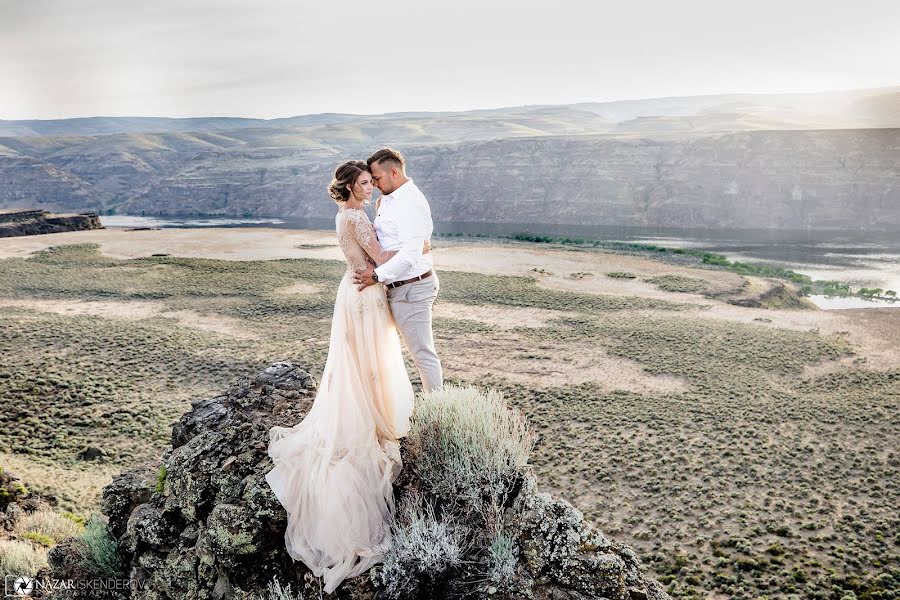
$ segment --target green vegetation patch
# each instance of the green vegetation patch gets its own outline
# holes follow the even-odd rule
[[[813,332],[797,331],[729,321],[720,322],[674,314],[670,317],[616,314],[598,318],[563,318],[552,320],[550,328],[521,328],[517,331],[536,340],[550,338],[559,340],[592,341],[606,348],[611,354],[639,362],[649,374],[681,376],[692,383],[698,391],[714,394],[715,399],[723,401],[743,396],[758,397],[789,388],[792,384],[780,376],[799,373],[805,365],[836,358],[852,353],[849,345],[841,336],[825,337]]]
[[[334,302],[334,292],[315,294],[273,294],[274,290],[300,281],[335,284],[344,273],[345,266],[343,262],[308,259],[299,260],[237,261],[159,256],[123,260],[100,255],[98,244],[76,244],[49,248],[24,259],[11,257],[0,262],[0,295],[10,297],[139,300],[143,299],[174,300],[173,307],[180,308],[205,299],[239,299],[245,302],[232,303],[230,310],[233,314],[250,318],[299,310],[323,312]]]
[[[436,331],[440,331],[443,334],[488,334],[495,333],[500,330],[497,326],[475,320],[450,318],[444,317],[435,317],[433,320],[433,326]]]
[[[5,310],[0,318],[0,428],[0,445],[18,453],[46,457],[69,463],[87,445],[102,445],[112,460],[129,461],[134,454],[165,443],[172,423],[187,407],[162,400],[186,389],[215,391],[233,382],[236,377],[252,373],[267,362],[249,358],[235,341],[201,331],[175,327],[162,320],[131,321],[84,316],[62,316],[21,309]]]
[[[286,259],[263,261],[238,261],[160,256],[123,260],[101,256],[98,244],[78,244],[50,248],[25,259],[13,258],[0,261],[0,295],[11,297],[139,300],[144,299],[164,300],[172,309],[206,307],[228,315],[264,323],[271,317],[288,318],[301,312],[306,317],[330,318],[337,286],[346,269],[344,262],[313,259]],[[676,310],[684,306],[663,300],[573,293],[540,288],[532,277],[499,276],[441,270],[441,299],[471,304],[491,304],[589,312],[649,308]],[[324,284],[322,292],[310,294],[281,294],[274,291],[299,281]]]
[[[866,589],[868,598],[890,598],[873,592],[900,589],[892,576],[900,567],[900,518],[896,513],[900,430],[896,407],[900,401],[900,371],[881,373],[857,370],[820,377],[792,390],[769,387],[766,394],[738,393],[725,381],[719,391],[653,396],[606,390],[593,384],[553,387],[523,386],[496,379],[479,383],[499,390],[525,413],[540,437],[531,461],[543,484],[574,503],[607,534],[635,546],[643,561],[676,598],[728,597],[733,598],[841,598]],[[763,358],[757,353],[748,362]]]
[[[646,282],[654,284],[661,290],[671,292],[694,293],[704,291],[709,288],[709,282],[705,280],[688,276],[671,274],[668,274],[645,279]]]
[[[439,272],[441,283],[440,299],[464,304],[493,304],[509,306],[529,307],[590,313],[616,311],[632,309],[652,309],[679,310],[687,305],[648,298],[574,293],[547,289],[538,287],[535,280],[529,277],[482,275],[483,274],[448,271]]]

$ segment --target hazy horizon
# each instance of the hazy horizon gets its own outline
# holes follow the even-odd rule
[[[825,6],[810,0],[781,3],[770,0],[742,5],[701,0],[673,4],[644,1],[623,6],[605,1],[585,6],[569,1],[555,4],[551,12],[535,1],[508,5],[461,0],[451,5],[423,5],[403,0],[388,5],[348,2],[339,8],[293,0],[274,0],[262,4],[195,0],[188,4],[165,0],[151,4],[120,3],[114,0],[85,0],[68,12],[49,0],[0,1],[0,120],[40,120],[110,116],[279,118],[326,113],[372,115],[402,112],[448,112],[537,105],[552,105],[733,94],[797,94],[890,87],[900,84],[899,3],[875,0],[843,6]]]
[[[790,91],[764,93],[744,92],[727,92],[681,96],[659,96],[636,98],[617,98],[605,100],[586,100],[575,102],[554,104],[532,103],[502,106],[481,106],[457,110],[415,110],[391,111],[380,113],[358,113],[331,111],[309,112],[270,116],[226,114],[221,115],[203,114],[175,116],[156,114],[89,114],[60,117],[16,119],[7,119],[0,115],[0,121],[40,121],[101,118],[152,118],[175,119],[229,118],[242,119],[273,120],[288,118],[332,114],[363,117],[370,116],[385,116],[395,114],[413,113],[436,114],[447,112],[470,112],[548,106],[562,106],[594,103],[598,104],[623,102],[634,102],[673,99],[681,99],[705,97],[750,96],[777,96],[788,95],[793,96],[883,90],[900,88],[900,84],[865,88],[846,88],[798,92]]]

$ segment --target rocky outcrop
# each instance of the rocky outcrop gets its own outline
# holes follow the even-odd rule
[[[102,510],[108,518],[109,534],[117,541],[125,575],[136,583],[130,597],[139,600],[244,598],[264,591],[275,579],[304,598],[320,596],[320,583],[301,563],[293,561],[284,549],[285,513],[263,477],[273,466],[267,454],[268,430],[272,425],[292,426],[308,412],[316,391],[316,381],[296,364],[277,362],[253,378],[243,378],[220,396],[197,400],[172,430],[171,444],[157,462],[118,476],[103,490]],[[511,540],[508,586],[497,589],[463,580],[462,572],[449,571],[443,580],[403,588],[421,591],[403,597],[441,598],[462,597],[635,600],[668,598],[659,585],[643,575],[636,555],[627,547],[610,541],[567,502],[538,491],[533,475],[524,469],[502,510],[503,528]],[[383,581],[372,573],[345,581],[331,597],[361,599],[385,597]],[[54,577],[67,578],[67,549],[63,543],[51,552],[50,562]],[[408,459],[394,490],[401,497],[419,486]],[[477,562],[477,557],[467,555],[462,564]],[[409,571],[408,578],[433,576]],[[404,565],[392,564],[393,573]]]
[[[802,295],[801,291],[795,284],[772,278],[754,277],[744,276],[742,280],[742,284],[738,287],[706,291],[701,292],[703,296],[720,300],[737,306],[786,310],[816,310],[816,306],[812,301]]]
[[[802,310],[813,309],[817,308],[811,301],[801,296],[797,289],[788,284],[772,280],[768,280],[770,287],[766,290],[759,294],[740,297],[723,298],[726,302],[739,306],[758,308],[767,308],[787,310]]]
[[[66,214],[54,214],[40,210],[10,210],[8,211],[0,211],[0,237],[9,237],[94,229],[103,229],[98,213]]]
[[[0,467],[0,539],[2,539],[5,532],[12,530],[14,524],[23,514],[31,513],[37,510],[43,505],[48,505],[55,502],[55,498],[45,498],[34,492],[26,489],[22,483],[16,476]]]

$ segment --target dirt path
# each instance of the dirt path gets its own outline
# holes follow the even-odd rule
[[[95,301],[73,300],[25,299],[0,298],[0,308],[5,306],[25,308],[62,315],[90,315],[102,318],[136,320],[161,317],[175,319],[180,326],[203,330],[243,339],[259,339],[258,335],[246,329],[239,320],[221,314],[205,314],[190,310],[169,310],[164,303],[152,301]]]

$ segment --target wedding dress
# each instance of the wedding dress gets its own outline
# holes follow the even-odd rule
[[[380,560],[390,544],[389,522],[394,510],[393,482],[402,468],[398,439],[407,434],[415,395],[403,360],[399,336],[390,313],[383,285],[372,285],[359,292],[353,282],[353,269],[365,269],[367,254],[380,265],[388,255],[381,249],[365,211],[344,208],[335,216],[338,239],[348,267],[339,285],[334,308],[328,356],[315,400],[308,415],[293,427],[271,427],[268,454],[276,466],[264,476],[287,513],[288,523],[284,538],[289,556],[306,564],[316,576],[324,577],[324,592],[331,592],[346,578],[360,575]]]

